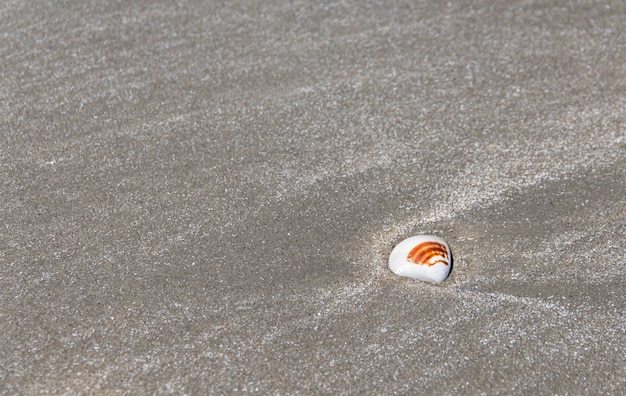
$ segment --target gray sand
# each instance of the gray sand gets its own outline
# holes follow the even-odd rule
[[[431,1],[325,2],[234,1],[224,5],[196,1],[6,1],[0,4],[0,394],[283,393],[349,393],[626,394],[626,4],[622,1],[481,1],[454,3]],[[386,267],[387,254],[402,238],[423,233],[439,234],[450,243],[456,260],[450,278],[438,286],[395,277]]]

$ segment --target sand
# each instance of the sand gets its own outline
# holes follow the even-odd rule
[[[0,394],[232,394],[626,394],[626,4],[622,1],[592,2],[541,1],[453,2],[420,1],[262,2],[247,0],[224,3],[196,1],[88,2],[7,1],[0,6]],[[386,259],[396,243],[410,235],[436,234],[449,241],[455,260],[451,276],[439,286],[398,277],[388,270]]]

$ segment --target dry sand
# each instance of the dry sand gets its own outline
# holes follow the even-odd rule
[[[261,2],[141,1],[6,1],[0,7],[0,394],[185,394],[259,392],[263,394],[449,394],[626,394],[626,4],[622,1],[490,1],[455,2],[421,1]],[[386,267],[386,258],[396,242],[417,233],[436,233],[450,242],[456,261],[450,278],[438,286],[395,277]]]

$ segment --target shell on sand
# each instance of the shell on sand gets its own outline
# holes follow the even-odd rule
[[[398,275],[424,281],[439,283],[443,282],[448,276],[450,272],[452,264],[452,255],[448,244],[442,239],[436,236],[430,235],[418,235],[406,239],[399,243],[392,251],[389,258],[389,268]]]

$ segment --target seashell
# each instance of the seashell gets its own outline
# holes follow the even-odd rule
[[[392,251],[389,258],[389,267],[391,271],[398,275],[424,281],[439,283],[443,282],[449,275],[452,265],[452,255],[448,244],[442,239],[438,237],[430,235],[420,235],[408,238],[399,243]]]

